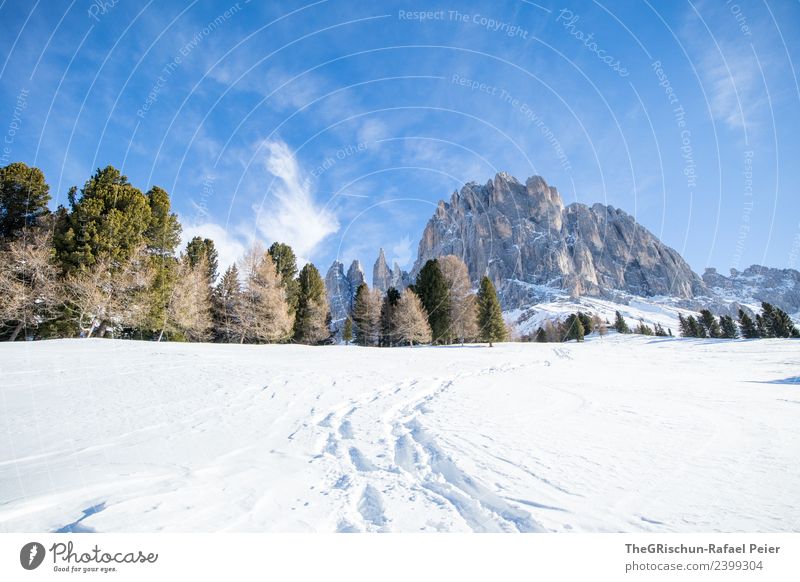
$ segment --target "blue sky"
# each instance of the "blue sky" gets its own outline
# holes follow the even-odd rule
[[[412,265],[421,232],[437,201],[469,181],[485,182],[502,170],[523,179],[537,173],[559,189],[566,202],[607,203],[624,209],[686,257],[694,270],[744,268],[753,263],[796,268],[800,265],[800,84],[800,5],[796,2],[458,2],[250,2],[244,1],[130,2],[126,0],[0,1],[0,131],[3,135],[2,164],[20,160],[44,169],[55,203],[64,203],[69,186],[83,184],[96,167],[114,164],[144,191],[155,183],[170,191],[186,237],[201,234],[215,239],[225,265],[253,239],[286,241],[325,272],[333,259],[361,259],[369,273],[380,246],[406,269]]]

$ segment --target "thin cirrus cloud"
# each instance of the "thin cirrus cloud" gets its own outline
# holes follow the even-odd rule
[[[303,174],[296,157],[287,144],[280,140],[267,140],[260,146],[266,149],[267,155],[265,162],[267,170],[275,179],[271,184],[264,203],[254,209],[257,213],[257,229],[266,240],[283,242],[291,245],[300,259],[309,260],[322,241],[339,230],[340,225],[338,219],[332,211],[317,203],[311,190],[310,182]]]

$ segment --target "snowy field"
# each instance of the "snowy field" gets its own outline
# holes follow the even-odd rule
[[[787,340],[730,341],[608,336],[581,344],[506,344],[493,347],[382,348],[169,344],[103,340],[68,340],[0,345],[0,531],[201,532],[218,531],[357,531],[626,532],[799,531],[800,523],[800,341]]]

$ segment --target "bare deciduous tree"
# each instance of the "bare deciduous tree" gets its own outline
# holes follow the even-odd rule
[[[450,295],[450,320],[452,336],[463,344],[467,341],[473,341],[478,337],[477,310],[477,302],[469,278],[467,267],[463,260],[454,255],[447,255],[438,259],[439,267],[448,287]]]
[[[102,337],[108,325],[123,327],[138,327],[146,323],[149,307],[148,292],[153,280],[154,274],[147,254],[143,245],[134,249],[129,260],[121,263],[109,256],[101,256],[91,267],[76,271],[66,278],[66,298],[74,319],[84,337],[92,337],[97,331]]]
[[[188,255],[182,255],[178,261],[176,281],[171,292],[167,308],[168,327],[181,332],[191,341],[202,341],[209,338],[212,324],[208,261],[206,255],[201,255],[195,262],[194,267]],[[160,341],[164,331],[159,336]]]
[[[425,310],[419,297],[413,292],[407,289],[402,292],[394,312],[396,335],[402,341],[409,342],[412,346],[416,343],[428,343],[432,340],[431,330]]]
[[[240,269],[244,277],[244,287],[238,307],[237,320],[239,329],[240,341],[273,342],[286,340],[291,336],[293,324],[293,316],[290,312],[285,290],[272,258],[259,243],[255,243],[241,260]]]
[[[55,261],[51,235],[48,229],[39,227],[26,229],[20,237],[10,242],[5,249],[0,250],[0,323],[7,322],[13,325],[9,341],[15,341],[22,330],[30,327],[34,328],[56,315],[56,308],[62,301],[62,290]]]

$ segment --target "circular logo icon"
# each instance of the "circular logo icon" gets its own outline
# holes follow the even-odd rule
[[[29,542],[23,546],[20,552],[20,562],[23,568],[27,570],[33,570],[40,566],[45,557],[45,549],[43,545],[37,542]]]

